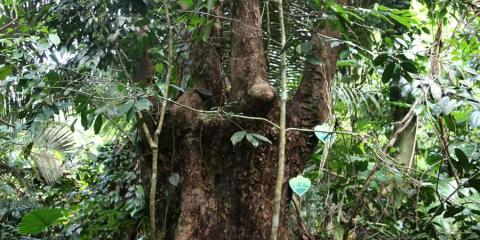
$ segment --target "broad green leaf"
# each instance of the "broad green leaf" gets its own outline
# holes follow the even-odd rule
[[[135,188],[135,194],[137,198],[143,198],[145,194],[145,193],[144,189],[142,185],[136,185]]]
[[[247,141],[251,143],[254,147],[258,147],[259,146],[259,142],[257,138],[254,137],[251,133],[247,133],[246,136]]]
[[[458,186],[455,180],[453,179],[449,180],[445,180],[439,181],[438,186],[438,191],[440,195],[443,199],[447,199],[445,198],[450,197],[449,200],[455,203],[458,200],[457,187]]]
[[[201,33],[201,37],[204,42],[207,42],[209,40],[212,28],[212,22],[208,22],[208,23],[204,25],[202,30]]]
[[[353,60],[339,60],[336,65],[338,66],[336,67],[342,67],[355,66],[357,63],[357,61]]]
[[[400,38],[395,38],[395,41],[401,45],[405,48],[408,48],[408,44],[406,43],[404,39]]]
[[[51,43],[55,45],[61,44],[60,43],[61,41],[57,34],[53,33],[52,33],[48,35],[48,38]]]
[[[135,107],[138,111],[142,111],[147,110],[151,107],[151,102],[146,98],[141,98],[136,102],[135,103]]]
[[[478,128],[480,125],[480,111],[475,111],[471,113],[469,121],[471,127],[476,128]]]
[[[193,7],[193,0],[181,0],[179,1],[181,6],[183,7],[181,8],[189,9]]]
[[[401,65],[402,69],[408,72],[414,73],[418,73],[418,71],[415,65],[411,62],[402,62]]]
[[[163,73],[164,68],[164,64],[162,63],[158,63],[155,65],[155,69],[157,73]]]
[[[244,139],[246,134],[246,131],[239,131],[235,133],[234,133],[231,138],[232,139],[230,139],[233,145],[235,145]]]
[[[398,15],[392,13],[390,16],[392,18],[398,22],[399,23],[403,25],[408,28],[411,28],[411,26],[409,18],[407,17],[402,16]]]
[[[432,96],[435,100],[439,100],[442,96],[442,91],[441,87],[437,84],[434,82],[432,81],[429,83],[430,87],[429,89]]]
[[[120,116],[125,114],[130,111],[133,107],[135,103],[134,100],[130,100],[128,101],[124,104],[118,108],[118,113]]]
[[[23,216],[21,221],[18,226],[19,233],[24,234],[32,234],[32,235],[40,233],[56,223],[63,215],[63,209],[46,208],[42,208],[31,211]]]
[[[103,115],[98,115],[94,123],[94,130],[95,134],[98,134],[100,131],[103,123],[102,116]]]
[[[58,73],[52,70],[53,71],[49,71],[45,76],[47,79],[49,83],[53,84],[59,81],[60,79],[60,77]]]
[[[451,99],[447,96],[444,97],[442,97],[437,103],[436,102],[432,110],[435,114],[439,114],[441,113],[445,115],[447,115],[454,110],[457,106],[457,100],[455,99]]]
[[[49,47],[50,46],[48,41],[46,39],[42,39],[37,42],[37,51],[41,53],[45,52]]]
[[[458,160],[460,167],[456,166],[456,164],[453,165],[458,169],[456,170],[460,170],[460,172],[462,172],[467,169],[469,169],[469,158],[463,150],[459,148],[455,148],[455,155]]]
[[[374,66],[378,66],[383,65],[386,61],[388,57],[388,55],[386,54],[382,54],[378,55],[372,62]]]
[[[7,77],[12,73],[12,67],[9,65],[0,65],[0,81],[3,80]]]
[[[261,141],[266,142],[270,144],[272,144],[272,142],[266,137],[262,135],[254,133],[248,133],[257,139]]]
[[[393,73],[395,68],[395,64],[396,63],[390,62],[386,67],[382,75],[382,82],[386,83],[391,79],[393,78]]]
[[[90,126],[88,118],[88,116],[85,111],[81,113],[81,124],[85,130],[89,128]]]

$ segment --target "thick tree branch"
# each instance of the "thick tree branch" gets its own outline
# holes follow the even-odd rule
[[[274,89],[268,82],[265,57],[263,53],[263,49],[262,23],[260,9],[260,0],[246,0],[244,1],[232,1],[233,18],[237,20],[232,22],[232,44],[231,61],[232,83],[232,92],[234,100],[241,102],[244,108],[248,107],[249,103],[257,101],[265,103],[270,103],[275,97],[275,93]]]
[[[295,109],[294,116],[295,118],[293,123],[297,127],[311,127],[314,125],[323,123],[329,118],[330,112],[330,96],[332,80],[336,71],[336,64],[339,52],[339,46],[332,47],[332,43],[340,38],[340,33],[331,26],[326,25],[323,29],[317,28],[312,34],[312,49],[311,56],[321,59],[321,63],[317,64],[313,64],[307,61],[306,62],[302,81],[291,103],[293,109]],[[345,0],[337,0],[338,4],[346,5],[349,2]]]

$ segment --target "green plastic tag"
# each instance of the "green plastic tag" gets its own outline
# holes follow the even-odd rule
[[[305,194],[309,189],[311,186],[311,180],[308,178],[306,178],[301,175],[297,175],[297,177],[293,178],[292,178],[289,180],[289,184],[291,188],[297,195],[301,196]]]
[[[335,140],[336,137],[334,133],[330,133],[334,130],[333,127],[332,127],[328,125],[324,124],[322,125],[318,125],[314,128],[315,134],[316,135],[318,139],[327,144],[332,144]]]

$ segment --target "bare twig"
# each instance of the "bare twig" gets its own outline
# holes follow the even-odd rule
[[[10,127],[15,127],[15,125],[10,123],[6,120],[2,118],[0,118],[0,123],[1,123]]]
[[[154,144],[152,148],[152,174],[151,178],[150,199],[150,219],[151,235],[154,240],[156,239],[156,207],[155,203],[156,195],[158,160],[158,156],[159,138],[163,124],[166,110],[167,100],[163,98],[160,113],[160,118],[153,138]],[[168,30],[168,46],[167,50],[168,58],[168,65],[166,78],[165,83],[165,89],[164,94],[168,99],[168,93],[170,82],[173,64],[173,28],[170,17],[169,13],[169,9],[168,0],[163,0],[163,2]]]
[[[296,214],[296,219],[297,217],[298,224],[300,227],[300,228],[306,237],[310,240],[315,240],[315,238],[314,236],[308,228],[303,219],[301,215],[301,207],[300,202],[296,196],[294,194],[292,197],[292,201],[294,205]]]

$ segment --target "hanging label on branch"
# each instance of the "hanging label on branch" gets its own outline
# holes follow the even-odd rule
[[[309,189],[311,186],[311,180],[308,178],[306,178],[301,175],[297,175],[297,177],[293,178],[292,178],[289,180],[289,184],[291,188],[297,195],[301,196],[305,194]]]
[[[328,125],[324,124],[322,125],[318,125],[314,127],[315,134],[319,140],[320,140],[326,144],[331,144],[335,141],[336,135],[335,137],[335,133],[333,133],[334,128]]]

